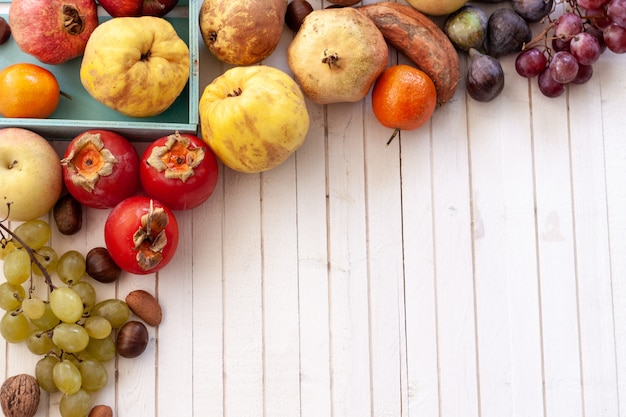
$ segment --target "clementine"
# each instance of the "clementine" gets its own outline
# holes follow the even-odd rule
[[[388,67],[377,79],[374,85],[371,96],[373,113],[377,119],[383,126],[394,129],[394,132],[387,143],[391,141],[400,130],[414,130],[425,124],[433,115],[437,102],[437,94],[435,86],[431,78],[424,72],[409,65],[399,64]]]
[[[48,70],[35,64],[25,63],[18,63],[5,68],[0,73],[0,115],[9,118],[46,118],[54,112],[58,105],[61,92],[56,77]]]

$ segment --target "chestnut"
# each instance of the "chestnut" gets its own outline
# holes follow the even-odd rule
[[[116,348],[119,355],[126,358],[133,358],[138,356],[144,352],[147,346],[149,340],[149,336],[147,328],[142,322],[136,321],[127,321],[119,330],[116,342]]]
[[[286,24],[292,31],[297,32],[299,29],[305,17],[313,11],[313,7],[308,1],[304,0],[292,0],[288,5],[286,10],[285,19]]]
[[[86,272],[89,276],[102,283],[111,283],[116,281],[120,276],[122,271],[120,267],[115,263],[107,249],[103,247],[95,247],[88,252],[86,256]]]
[[[5,43],[10,38],[11,32],[10,27],[8,23],[4,18],[0,16],[0,45]]]
[[[61,233],[65,235],[73,235],[80,231],[82,227],[82,205],[71,194],[67,193],[57,201],[53,208],[53,217],[59,231]]]

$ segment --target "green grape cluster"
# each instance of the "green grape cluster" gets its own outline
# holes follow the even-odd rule
[[[0,309],[4,310],[0,322],[0,334],[8,343],[24,343],[29,351],[41,357],[35,365],[35,376],[41,388],[48,393],[59,392],[63,393],[59,406],[61,417],[86,417],[92,407],[91,395],[106,386],[108,379],[105,363],[115,358],[116,354],[115,330],[123,326],[129,319],[131,310],[124,301],[113,298],[98,301],[94,287],[87,278],[85,257],[74,249],[58,255],[52,247],[47,246],[51,235],[50,225],[42,220],[31,220],[21,224],[11,232],[0,222],[0,255],[5,281],[0,284]],[[43,282],[48,287],[46,301],[34,294],[35,287]],[[53,278],[58,279],[59,285],[54,285]]]

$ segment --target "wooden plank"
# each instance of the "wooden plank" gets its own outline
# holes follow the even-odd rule
[[[218,182],[214,191],[207,202],[192,211],[193,230],[190,242],[193,246],[193,336],[193,403],[194,415],[202,415],[208,417],[224,416],[224,375],[223,360],[224,356],[223,315],[225,303],[223,294],[224,268],[224,254],[223,243],[225,230],[223,220],[225,216],[224,196],[225,190],[225,166],[219,162],[219,173]],[[201,47],[199,52],[201,62],[205,63],[200,74],[200,86],[206,86],[224,71],[224,67],[205,47]],[[201,88],[200,95],[205,91]]]
[[[620,72],[624,62],[624,56],[605,52],[601,58],[603,63],[599,65],[594,76],[600,78],[600,88],[602,115],[602,127],[604,150],[604,164],[606,187],[606,198],[609,233],[609,245],[613,316],[612,324],[615,340],[615,366],[617,390],[619,407],[617,411],[619,416],[626,416],[626,280],[626,259],[623,255],[626,251],[626,235],[621,231],[626,230],[626,189],[624,185],[626,181],[626,144],[624,140],[623,119],[626,109],[626,104],[623,99],[623,92],[626,87],[626,81]]]
[[[263,322],[264,410],[265,415],[276,416],[293,416],[299,414],[300,400],[300,380],[299,363],[300,357],[298,307],[298,265],[296,189],[296,178],[295,155],[277,168],[264,173],[261,178],[262,211],[263,285]]]
[[[221,164],[217,187],[207,202],[193,210],[193,267],[193,401],[194,415],[203,415],[207,417],[224,416],[224,395],[223,362],[224,347],[223,334],[223,311],[224,307],[223,288],[223,250],[222,243],[224,231],[222,220],[224,216],[224,168]]]
[[[618,397],[616,379],[615,335],[613,325],[612,282],[610,264],[608,220],[607,215],[604,138],[600,133],[602,129],[602,98],[598,93],[602,77],[596,76],[583,86],[571,86],[569,97],[571,169],[574,218],[578,304],[580,331],[581,362],[585,415],[602,416],[618,416]],[[600,62],[595,66],[596,70],[607,62]]]
[[[256,416],[263,416],[263,375],[262,272],[260,180],[258,174],[243,175],[227,168],[224,172],[224,227],[226,231],[223,237],[224,257],[224,277],[223,286],[224,296],[229,302],[224,305],[223,319],[224,355],[224,393],[225,401],[224,410],[225,414]]]
[[[311,122],[306,141],[302,147],[296,154],[297,182],[297,224],[298,230],[299,286],[300,372],[301,417],[317,417],[321,415],[331,415],[330,335],[329,330],[328,235],[327,227],[326,140],[325,124],[326,116],[326,107],[307,102]]]
[[[532,150],[528,96],[528,81],[515,74],[513,58],[501,58],[507,84],[500,96],[487,104],[468,99],[468,122],[473,210],[473,226],[478,355],[481,416],[524,415],[539,416],[543,414],[541,355],[541,343],[536,255]],[[516,114],[513,121],[507,114]]]
[[[446,416],[473,417],[479,414],[477,372],[475,311],[472,268],[471,216],[466,104],[462,85],[452,100],[435,113],[432,120],[433,137],[432,156],[434,251],[436,282],[437,340],[440,393],[440,415]]]
[[[540,93],[535,83],[531,90],[533,149],[534,159],[539,271],[541,302],[542,347],[543,351],[545,411],[546,416],[565,415],[576,417],[582,415],[583,399],[582,399],[576,280],[571,192],[569,148],[568,140],[567,100],[565,95],[558,98],[548,99]]]
[[[364,130],[364,110],[362,105],[347,103],[337,103],[329,107],[327,124],[328,128],[327,158],[328,170],[328,226],[330,255],[329,276],[332,386],[333,416],[371,415],[371,394],[369,326],[366,231],[366,205],[364,183],[364,152],[362,139]]]

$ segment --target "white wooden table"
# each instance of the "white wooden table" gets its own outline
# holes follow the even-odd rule
[[[208,203],[192,211],[177,213],[183,243],[173,262],[156,276],[125,276],[115,285],[98,284],[99,297],[123,296],[140,287],[158,295],[164,311],[164,322],[152,332],[147,352],[135,359],[120,358],[110,364],[110,382],[94,401],[112,406],[116,417],[507,417],[626,417],[626,140],[624,132],[626,109],[626,57],[604,53],[591,81],[554,100],[541,96],[535,83],[514,74],[513,57],[502,58],[507,80],[503,94],[491,103],[476,103],[460,87],[452,102],[438,109],[429,124],[417,131],[405,132],[387,147],[390,130],[380,126],[372,115],[369,99],[355,104],[309,105],[311,125],[307,141],[295,155],[277,169],[259,175],[241,174],[221,167],[219,185]],[[72,238],[53,235],[54,247],[86,251],[104,243],[102,231],[107,211],[86,210],[84,231]],[[36,358],[23,345],[0,345],[4,376],[33,371]],[[227,69],[201,48],[201,86]],[[265,63],[288,71],[284,52],[293,34],[286,28],[280,47]],[[58,395],[44,395],[37,416],[57,416]],[[392,51],[391,63],[408,61]],[[328,5],[314,0],[316,9]]]

